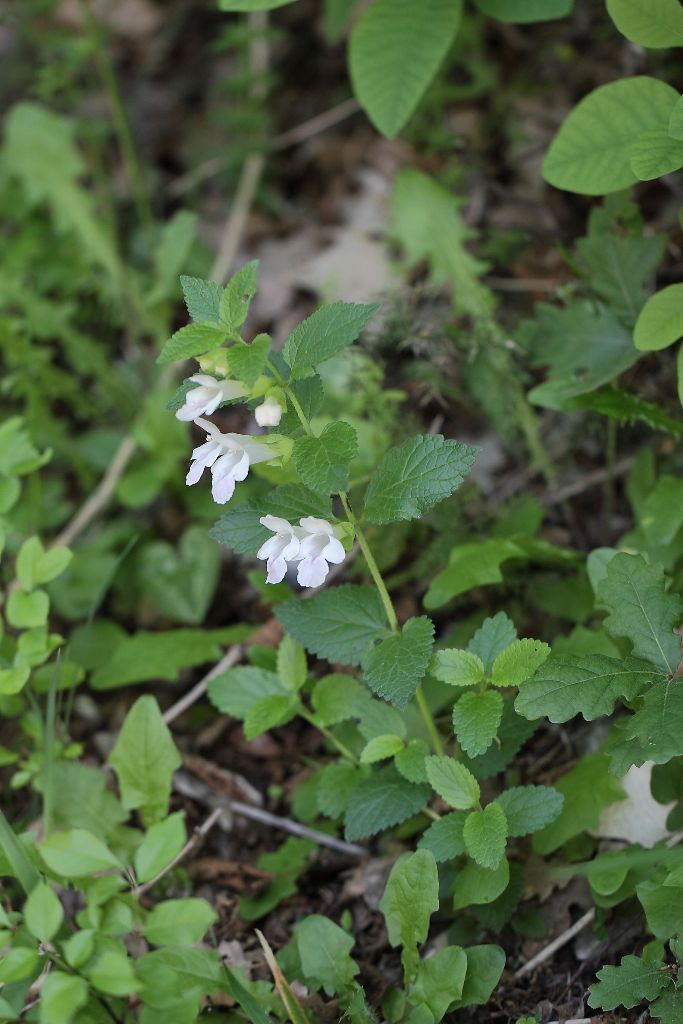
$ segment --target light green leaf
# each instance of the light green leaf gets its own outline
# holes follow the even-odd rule
[[[542,641],[531,639],[521,639],[513,642],[503,651],[496,658],[492,668],[491,681],[495,686],[519,686],[529,679],[545,661],[550,653],[550,646]]]
[[[109,757],[109,763],[118,776],[122,802],[127,809],[138,809],[145,824],[150,825],[162,819],[167,813],[173,773],[182,762],[169,730],[164,722],[156,700],[148,695],[139,698],[128,712],[115,745]]]
[[[134,972],[131,960],[125,954],[113,951],[104,951],[95,964],[86,971],[89,979],[94,987],[105,994],[115,996],[124,996],[133,994],[142,987]]]
[[[355,943],[354,938],[328,918],[315,914],[310,914],[298,922],[294,931],[300,961],[305,977],[322,985],[327,995],[342,994],[352,982],[360,970],[349,954]]]
[[[70,1024],[79,1010],[87,1003],[89,995],[87,981],[83,978],[57,970],[52,970],[44,979],[40,992],[40,1024]]]
[[[285,724],[295,716],[299,705],[295,696],[290,693],[278,694],[268,695],[255,703],[249,710],[244,720],[244,730],[245,738],[250,741],[263,733],[276,726]]]
[[[503,702],[501,695],[495,691],[489,690],[481,692],[469,692],[462,695],[454,705],[452,717],[454,731],[463,750],[471,757],[483,754],[493,742],[502,718]]]
[[[660,431],[676,436],[683,435],[683,422],[669,415],[656,404],[644,400],[637,396],[613,387],[604,390],[581,396],[573,400],[572,407],[576,409],[594,411],[619,423],[643,422],[653,430]],[[678,356],[679,370],[679,396],[683,405],[683,347],[680,347]]]
[[[292,456],[293,463],[303,482],[312,489],[327,494],[338,493],[348,488],[348,466],[358,454],[358,440],[356,432],[352,426],[342,421],[337,421],[326,425],[319,437],[304,436],[295,441]]]
[[[439,607],[455,597],[477,586],[502,582],[503,576],[499,567],[505,562],[511,559],[527,559],[526,553],[518,544],[507,538],[491,538],[482,542],[465,543],[458,545],[451,550],[448,567],[437,575],[432,581],[424,599],[425,608],[431,609]]]
[[[200,941],[210,926],[218,920],[215,910],[204,899],[196,898],[183,898],[166,900],[156,904],[147,917],[143,934],[147,941],[154,945],[188,946]]]
[[[683,284],[673,284],[659,291],[650,297],[641,311],[635,326],[634,341],[637,348],[643,351],[653,351],[662,349],[671,345],[683,336]]]
[[[122,865],[116,856],[107,848],[103,842],[90,833],[82,829],[73,829],[68,831],[52,832],[37,848],[40,856],[51,871],[66,878],[77,878],[113,868],[121,869]]]
[[[442,435],[419,435],[388,451],[380,461],[371,479],[366,493],[364,515],[372,522],[380,525],[400,520],[418,518],[435,504],[447,497],[457,489],[472,466],[476,453],[475,448],[453,440],[445,440]]]
[[[607,965],[597,972],[598,981],[591,986],[588,1001],[589,1006],[606,1010],[612,1010],[619,1006],[632,1008],[645,999],[652,1000],[664,989],[673,985],[673,979],[661,961],[647,962],[634,955],[623,956],[619,966]]]
[[[47,883],[42,882],[33,889],[26,902],[24,909],[24,918],[26,926],[31,934],[42,942],[49,942],[57,933],[64,918],[64,912],[60,901],[54,891]]]
[[[8,951],[0,962],[0,983],[7,985],[26,978],[30,975],[39,973],[41,962],[35,949],[24,946],[16,946]]]
[[[232,336],[239,335],[239,329],[245,321],[248,314],[250,304],[256,292],[257,286],[259,260],[254,260],[241,267],[230,279],[224,289],[220,300],[219,309],[220,320],[227,328]]]
[[[495,945],[479,945],[465,949],[467,957],[467,971],[461,999],[455,1004],[451,1006],[451,1010],[474,1005],[482,1005],[487,1003],[492,993],[498,984],[504,968],[506,958],[503,949]]]
[[[521,836],[538,831],[556,819],[561,812],[564,802],[564,795],[552,787],[531,785],[513,787],[504,791],[495,801],[503,807],[508,825],[508,834],[512,837]]]
[[[221,345],[226,339],[226,331],[224,327],[210,323],[201,322],[187,325],[177,330],[164,345],[156,360],[157,364],[165,364],[200,356]]]
[[[485,672],[488,676],[492,671],[494,662],[501,652],[507,648],[516,638],[516,630],[513,623],[504,612],[498,612],[495,616],[485,619],[468,644],[468,651],[480,658],[484,665]]]
[[[414,978],[419,964],[418,947],[427,940],[431,915],[439,909],[439,886],[436,862],[430,851],[424,850],[403,854],[396,862],[389,876],[384,894],[378,907],[384,915],[390,944],[394,947],[402,947],[402,962],[406,983],[410,984]]]
[[[608,756],[603,753],[586,755],[575,768],[555,782],[554,788],[564,795],[565,800],[561,812],[555,820],[534,836],[533,845],[535,852],[542,855],[550,854],[579,833],[597,826],[601,812],[607,806],[624,799],[626,795],[618,780],[610,773]]]
[[[341,760],[327,765],[319,773],[316,795],[318,807],[322,814],[330,818],[337,818],[345,813],[351,793],[362,780],[366,777],[365,772],[346,761]]]
[[[450,861],[465,852],[465,845],[463,835],[463,829],[467,814],[463,811],[455,811],[444,815],[427,828],[419,840],[418,847],[430,851],[438,863]]]
[[[374,587],[345,584],[322,592],[307,600],[295,599],[279,604],[275,610],[275,616],[287,632],[312,653],[333,662],[348,664],[359,664],[364,651],[375,641],[383,638],[388,632],[383,605]]]
[[[164,541],[155,541],[144,546],[140,552],[137,565],[138,577],[142,592],[158,610],[165,613],[174,621],[189,624],[198,624],[204,621],[206,613],[214,595],[220,571],[220,553],[215,543],[207,534],[204,526],[189,526],[183,533],[176,548]]]
[[[83,829],[105,841],[108,833],[129,817],[114,794],[106,787],[107,777],[101,769],[66,760],[58,760],[52,765],[53,813],[53,826],[60,830]]]
[[[469,686],[479,683],[484,677],[484,665],[480,657],[467,651],[458,649],[443,649],[434,653],[429,666],[430,673],[442,682],[455,686]]]
[[[668,48],[672,46],[683,46],[683,12],[679,0],[607,0],[607,9],[618,30],[632,42],[647,48]]]
[[[425,758],[429,755],[429,748],[423,740],[413,739],[395,755],[394,763],[396,768],[403,777],[414,783],[427,782]]]
[[[385,759],[392,757],[404,747],[402,739],[397,736],[388,734],[375,737],[368,742],[361,753],[360,760],[362,764],[372,764]]]
[[[509,22],[521,24],[554,20],[564,17],[573,11],[574,0],[475,0],[478,7],[484,14]]]
[[[636,893],[645,913],[648,929],[658,938],[664,940],[680,935],[683,916],[683,886],[662,884],[652,879],[641,882],[636,887]]]
[[[434,628],[430,618],[423,616],[408,620],[403,627],[401,633],[393,635],[368,649],[362,657],[363,679],[373,692],[400,709],[405,708],[414,695],[427,670],[433,642]]]
[[[288,691],[295,693],[299,691],[306,681],[307,675],[307,663],[304,648],[291,637],[285,634],[279,646],[277,657],[277,672],[281,682]]]
[[[638,180],[630,165],[630,148],[646,132],[667,126],[678,95],[671,86],[648,76],[632,76],[598,87],[581,101],[568,115],[551,145],[543,163],[543,175],[548,182],[558,188],[589,195],[603,195],[626,188]]]
[[[20,692],[27,683],[30,676],[30,668],[25,665],[14,668],[6,669],[0,669],[0,695],[11,696]]]
[[[11,592],[7,601],[6,612],[8,622],[16,629],[23,629],[39,627],[46,624],[49,612],[49,599],[47,593],[42,590],[34,590],[30,592],[18,589]]]
[[[223,290],[219,284],[197,278],[181,275],[180,281],[188,314],[195,323],[219,324],[220,318],[220,302]]]
[[[349,70],[355,94],[376,128],[388,138],[397,135],[414,110],[445,56],[459,27],[462,11],[462,0],[424,0],[417,6],[410,0],[377,0],[362,16],[351,33],[349,52]]]
[[[666,593],[664,572],[661,566],[648,564],[642,556],[619,553],[608,563],[606,576],[598,586],[597,595],[600,602],[610,613],[605,621],[605,626],[612,635],[631,640],[634,656],[641,657],[668,674],[675,674],[681,659],[680,638],[672,632],[679,626],[683,609],[683,602],[677,595]]]
[[[38,585],[48,583],[60,575],[67,567],[73,556],[71,551],[66,546],[58,546],[45,550],[39,538],[35,536],[25,541],[22,545],[17,555],[16,568],[17,577],[25,590],[31,590]]]
[[[152,290],[146,297],[146,302],[151,305],[168,298],[174,298],[178,284],[178,274],[185,264],[195,238],[198,217],[196,213],[179,208],[161,228],[158,241],[154,251],[154,273],[155,281]]]
[[[218,5],[219,9],[227,12],[243,12],[273,10],[288,5],[296,0],[218,0]]]
[[[367,838],[404,821],[421,810],[427,803],[430,793],[428,786],[411,784],[401,777],[393,767],[389,766],[378,770],[356,787],[351,794],[345,816],[345,830],[346,838],[351,841]]]
[[[434,1021],[441,1021],[452,1002],[461,998],[467,967],[467,958],[463,949],[457,946],[446,946],[419,963],[415,981],[410,992],[410,999],[413,1004],[427,1006],[432,1015]]]
[[[633,144],[630,151],[631,168],[639,180],[646,181],[658,178],[677,170],[683,166],[683,141],[676,140],[671,137],[668,130],[668,126],[661,126],[642,135]]]
[[[481,866],[473,860],[467,860],[463,868],[456,873],[453,889],[453,910],[458,910],[471,906],[484,906],[492,903],[507,889],[510,879],[510,867],[506,858],[502,857],[497,866],[493,869]]]
[[[533,678],[523,684],[515,701],[515,710],[530,720],[544,716],[556,723],[567,721],[580,713],[587,722],[611,714],[616,701],[622,697],[630,701],[657,679],[657,670],[650,663],[634,658],[620,659],[602,655],[551,655]]]
[[[508,831],[506,816],[501,805],[495,802],[487,805],[484,809],[472,811],[466,818],[463,829],[463,837],[467,851],[477,864],[484,868],[495,870],[499,865],[504,856]]]
[[[662,546],[671,544],[683,523],[683,479],[663,474],[652,489],[643,503],[639,515],[640,523],[650,544]]]
[[[262,372],[266,362],[270,348],[270,337],[266,334],[260,334],[249,344],[239,340],[226,351],[229,366],[233,377],[244,382],[248,388],[252,388]]]
[[[342,302],[336,302],[321,307],[294,329],[287,339],[283,351],[284,359],[291,368],[292,377],[301,376],[303,372],[328,360],[341,351],[357,339],[363,328],[377,310],[378,305],[359,305]]]
[[[367,690],[355,677],[339,674],[330,674],[319,680],[316,684],[311,697],[312,704],[315,711],[316,721],[325,726],[337,724],[355,716],[359,705],[367,701],[369,697]]]
[[[135,852],[134,864],[137,880],[141,883],[147,882],[158,875],[177,855],[183,847],[186,840],[185,813],[181,811],[171,814],[164,820],[153,825],[148,829],[142,842]]]
[[[474,806],[478,803],[480,795],[479,784],[470,771],[451,757],[433,755],[426,759],[426,768],[429,781],[436,792],[451,806],[459,810],[467,810]]]

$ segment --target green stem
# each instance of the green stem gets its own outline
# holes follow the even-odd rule
[[[427,701],[420,684],[417,688],[415,695],[418,706],[431,739],[434,750],[437,755],[443,756],[445,752],[441,738],[439,734],[432,714],[428,706]]]
[[[315,728],[338,750],[341,755],[351,762],[354,766],[358,767],[360,763],[358,759],[342,742],[338,740],[330,730],[316,721],[314,716],[302,704],[298,711],[299,715],[311,725]]]

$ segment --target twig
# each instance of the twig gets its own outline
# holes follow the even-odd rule
[[[81,507],[73,518],[55,539],[54,545],[70,545],[77,535],[81,533],[98,514],[102,512],[109,502],[121,477],[137,448],[137,442],[132,435],[127,435],[121,442],[110,463],[102,479],[96,489]]]
[[[189,853],[211,829],[224,812],[224,808],[216,807],[203,823],[198,827],[182,849],[159,873],[150,880],[136,887],[132,894],[138,898],[150,889]]]
[[[625,475],[631,468],[634,462],[632,455],[623,458],[610,467],[598,469],[575,481],[549,493],[541,497],[541,502],[546,505],[553,505],[561,503],[587,490],[604,483],[607,479]]]
[[[513,977],[517,979],[529,973],[542,963],[549,959],[556,951],[565,945],[595,919],[595,908],[591,908],[568,929],[547,945],[537,954],[516,971]]]
[[[233,667],[242,658],[243,650],[242,645],[235,645],[228,650],[206,675],[163,714],[163,720],[167,724],[172,722],[205,694],[210,681],[223,672]]]

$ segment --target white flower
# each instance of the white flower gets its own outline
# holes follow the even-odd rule
[[[279,425],[282,416],[283,410],[281,405],[273,395],[267,396],[262,404],[256,408],[254,413],[257,424],[262,427],[271,427]]]
[[[339,528],[324,520],[313,517],[300,518],[300,525],[304,533],[299,550],[299,564],[297,578],[300,585],[307,587],[318,587],[324,582],[329,570],[329,563],[340,564],[344,560],[346,552],[339,538]]]
[[[229,501],[234,492],[236,482],[244,480],[248,473],[250,465],[270,460],[274,456],[267,446],[246,435],[221,433],[215,425],[201,417],[194,421],[208,432],[206,442],[193,450],[191,466],[186,478],[187,485],[194,485],[199,481],[205,468],[210,467],[212,475],[212,495],[217,504],[224,504]]]
[[[244,396],[247,392],[242,382],[235,380],[219,380],[209,375],[199,373],[188,378],[198,385],[187,392],[184,404],[176,413],[176,417],[183,421],[193,421],[204,414],[211,415],[222,402]]]
[[[267,561],[267,577],[266,582],[272,584],[280,583],[284,579],[287,569],[287,562],[297,560],[299,556],[300,540],[304,533],[301,529],[293,526],[285,519],[270,515],[260,517],[260,523],[273,532],[274,536],[269,539],[262,545],[257,554],[257,558]]]

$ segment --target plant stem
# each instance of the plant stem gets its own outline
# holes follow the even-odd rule
[[[351,762],[354,766],[358,767],[360,763],[358,759],[342,742],[338,740],[330,730],[316,721],[313,715],[302,704],[298,712],[301,717],[320,732],[337,749],[341,755]]]
[[[445,755],[444,747],[433,717],[429,708],[421,684],[417,688],[415,695],[418,706],[430,736],[435,753],[440,756]]]

